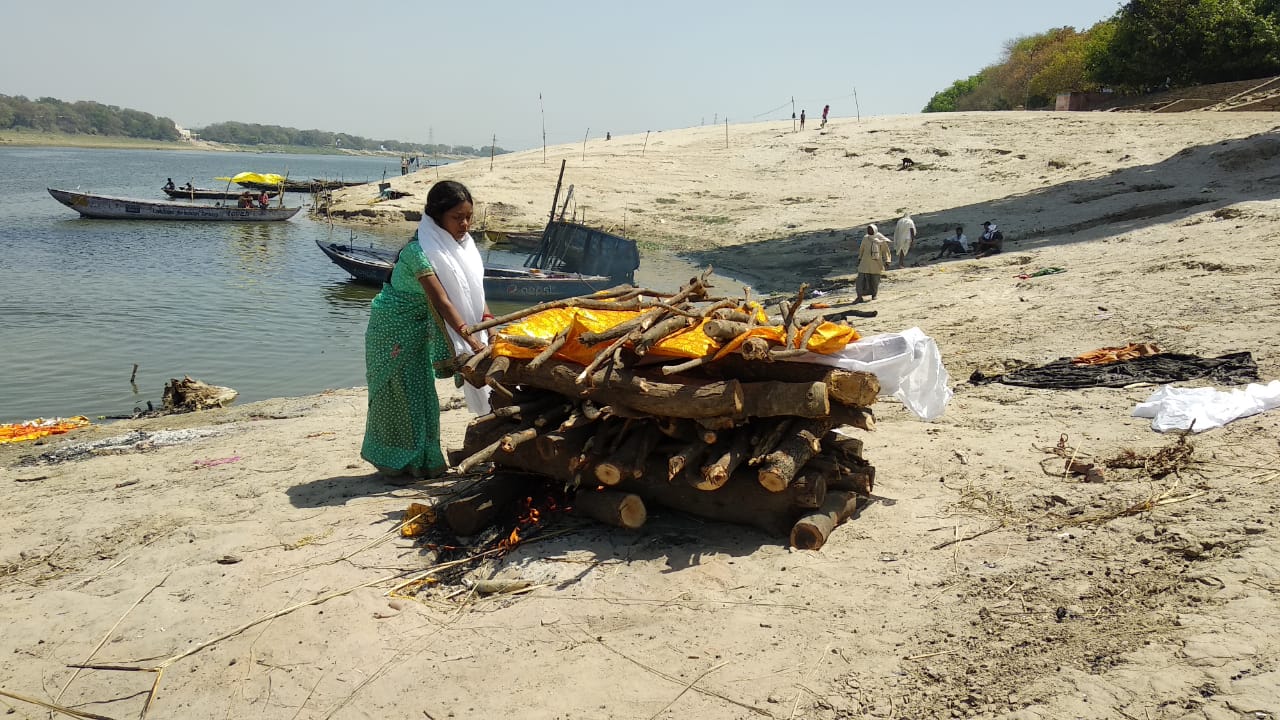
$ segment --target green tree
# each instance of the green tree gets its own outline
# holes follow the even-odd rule
[[[1158,88],[1247,79],[1280,73],[1280,3],[1275,0],[1131,0],[1110,20],[1105,39],[1090,45],[1087,60],[1088,71],[1094,80],[1124,91],[1143,92]]]
[[[927,113],[934,112],[953,112],[957,110],[957,104],[960,98],[973,94],[984,80],[984,74],[980,72],[962,80],[957,80],[948,88],[933,95],[928,104],[921,111]]]

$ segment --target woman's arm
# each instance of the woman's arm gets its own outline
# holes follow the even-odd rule
[[[442,285],[434,274],[421,275],[418,279],[426,294],[429,301],[443,321],[461,335],[475,352],[481,350],[484,346],[479,340],[463,332],[468,323],[464,319],[450,300]]]

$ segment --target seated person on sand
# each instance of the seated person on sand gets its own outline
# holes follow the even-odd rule
[[[975,257],[981,258],[990,255],[996,254],[1002,251],[1003,233],[998,230],[997,226],[989,221],[984,221],[983,225],[984,231],[980,238],[977,242],[975,248]]]
[[[958,255],[967,254],[970,252],[968,239],[963,233],[963,226],[957,226],[955,229],[955,235],[944,239],[938,254],[934,256],[934,260],[953,255]]]

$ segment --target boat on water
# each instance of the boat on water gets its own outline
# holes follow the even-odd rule
[[[241,196],[242,190],[231,191],[196,188],[185,189],[181,187],[174,188],[162,187],[162,191],[171,198],[178,199],[201,200],[236,200]],[[274,198],[280,193],[275,190],[268,190],[268,196]]]
[[[485,299],[492,301],[540,302],[589,294],[609,287],[614,284],[609,277],[603,276],[520,268],[485,267],[484,274]],[[395,260],[395,252],[381,249],[329,242],[317,239],[317,245],[331,261],[348,272],[357,282],[377,286],[389,281]]]
[[[107,219],[262,222],[287,220],[299,211],[300,207],[241,208],[229,206],[135,199],[47,188],[52,197],[85,217]]]

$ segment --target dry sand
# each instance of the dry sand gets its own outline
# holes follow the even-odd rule
[[[824,132],[767,126],[723,127],[654,133],[641,157],[642,136],[589,142],[585,163],[579,146],[518,154],[450,167],[509,229],[539,225],[562,156],[588,222],[626,222],[629,235],[682,249],[765,290],[791,290],[800,280],[848,279],[855,228],[911,208],[930,256],[947,226],[995,218],[1006,231],[1008,252],[988,259],[929,263],[888,274],[866,333],[918,326],[938,340],[958,393],[940,422],[918,423],[897,403],[882,401],[866,453],[879,470],[876,498],[819,552],[791,552],[774,537],[666,513],[635,534],[599,528],[520,547],[498,569],[498,576],[536,582],[533,592],[466,603],[388,599],[386,577],[428,566],[432,553],[396,537],[380,542],[410,500],[433,490],[380,486],[357,457],[366,403],[361,388],[87,429],[42,445],[0,448],[0,689],[122,719],[139,713],[155,678],[151,673],[67,669],[72,662],[153,664],[289,606],[365,583],[370,585],[264,622],[171,664],[161,678],[152,718],[525,718],[1280,718],[1280,558],[1276,523],[1280,414],[1257,416],[1193,438],[1194,463],[1172,476],[1113,470],[1100,485],[1045,472],[1041,464],[1060,437],[1098,457],[1170,444],[1129,413],[1151,388],[1054,391],[961,383],[977,366],[1009,358],[1037,362],[1133,340],[1200,355],[1253,350],[1264,380],[1280,376],[1274,319],[1280,299],[1275,250],[1280,241],[1280,116],[1244,114],[1031,114],[1027,113],[836,120]],[[135,432],[124,445],[79,459],[23,465],[41,453]],[[415,210],[420,199],[364,205],[373,192],[358,187],[336,206],[350,213]],[[445,414],[446,443],[456,447],[467,414],[455,409]],[[424,170],[392,182],[420,194],[436,171]],[[36,706],[0,699],[18,717],[46,716]],[[1015,276],[1049,265],[1068,272],[1025,281]],[[895,170],[902,155],[917,161],[913,172]]]

